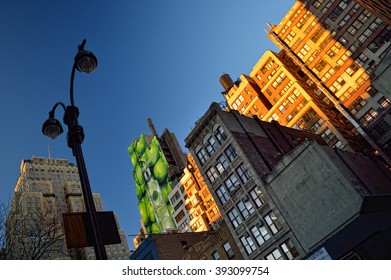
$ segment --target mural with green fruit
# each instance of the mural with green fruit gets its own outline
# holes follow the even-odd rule
[[[138,200],[138,207],[142,221],[147,232],[147,234],[164,232],[167,228],[175,228],[175,224],[172,216],[173,210],[168,200],[168,195],[172,190],[168,175],[168,165],[157,138],[154,136],[148,145],[144,134],[142,134],[139,139],[135,139],[128,148],[131,161],[134,168],[133,173],[134,180],[136,185],[135,190]]]

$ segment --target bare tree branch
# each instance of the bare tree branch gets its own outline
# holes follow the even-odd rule
[[[48,208],[44,205],[39,205],[38,203],[31,208],[25,209],[20,205],[13,205],[9,208],[0,202],[0,259],[16,259],[27,260],[50,259],[56,259],[67,258],[68,252],[66,248],[62,214],[55,212],[52,208]]]

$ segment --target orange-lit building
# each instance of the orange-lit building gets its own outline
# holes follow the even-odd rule
[[[355,139],[356,137],[351,130],[352,126],[347,121],[343,121],[339,112],[333,109],[331,105],[323,103],[324,95],[318,95],[319,92],[317,88],[307,83],[309,78],[294,63],[284,51],[277,53],[267,51],[254,67],[249,76],[243,75],[240,76],[240,81],[229,83],[230,79],[228,75],[223,75],[220,80],[226,90],[224,95],[230,108],[240,111],[243,115],[250,116],[256,115],[261,119],[267,121],[277,120],[281,125],[310,131],[321,135],[329,145],[347,149],[355,148],[359,149]]]
[[[213,229],[213,223],[222,218],[214,200],[197,167],[191,154],[189,154],[188,157],[187,166],[184,168],[182,176],[170,195],[168,196],[173,209],[173,216],[178,228],[185,232],[190,231],[194,232],[207,231]]]
[[[278,25],[267,30],[269,38],[281,49],[281,53],[266,52],[254,67],[249,76],[243,75],[234,83],[224,74],[220,80],[225,90],[224,95],[230,108],[241,111],[244,115],[257,115],[264,121],[277,120],[280,124],[302,129],[308,129],[321,135],[332,146],[348,149],[360,149],[356,142],[363,138],[376,150],[380,151],[382,155],[390,161],[391,139],[390,95],[388,91],[390,80],[385,78],[386,71],[376,71],[384,61],[388,61],[390,46],[391,27],[355,2],[344,0],[340,1],[330,0],[311,0],[307,1],[297,1]],[[375,87],[374,80],[381,80],[383,87]]]
[[[186,206],[190,214],[194,218],[190,221],[190,225],[193,231],[200,231],[212,229],[213,222],[214,223],[221,218],[221,215],[207,185],[206,185],[202,176],[191,154],[189,154],[187,166],[184,171],[188,176],[186,180],[184,175],[181,181],[185,187],[185,191],[187,196]],[[203,227],[203,230],[199,230],[199,226],[202,220],[208,223]]]

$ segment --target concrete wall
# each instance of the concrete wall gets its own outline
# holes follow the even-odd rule
[[[308,142],[303,144],[284,158],[267,179],[267,186],[277,206],[306,252],[310,250],[322,240],[353,218],[360,210],[363,195],[367,193],[366,189],[362,187],[361,182],[338,157],[331,148],[318,145],[316,142]]]

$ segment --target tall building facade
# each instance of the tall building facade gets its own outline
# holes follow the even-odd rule
[[[391,4],[389,1],[385,0],[354,0],[358,3],[374,14],[388,24],[391,24]]]
[[[357,143],[367,143],[374,150],[380,151],[390,165],[391,120],[390,115],[390,82],[387,77],[390,53],[390,26],[355,2],[348,0],[339,1],[329,0],[311,0],[309,1],[297,1],[279,24],[267,30],[268,36],[281,50],[278,54],[267,52],[258,62],[248,76],[243,75],[235,83],[223,76],[221,80],[225,90],[224,95],[230,108],[238,110],[247,115],[256,115],[267,121],[274,119],[287,126],[314,131],[319,134],[332,146],[348,149],[359,150]]]
[[[131,161],[134,168],[133,177],[136,184],[135,192],[138,198],[138,206],[141,217],[141,222],[142,232],[135,238],[134,243],[137,248],[145,239],[147,235],[165,232],[176,228],[173,215],[173,209],[169,201],[169,196],[182,174],[183,169],[185,168],[187,159],[186,155],[181,148],[175,134],[165,129],[161,136],[158,135],[151,119],[147,119],[151,134],[147,135],[143,134],[138,138],[134,139],[128,149]]]
[[[11,208],[7,218],[7,253],[9,258],[14,259],[95,259],[94,249],[90,247],[74,249],[67,249],[62,217],[62,213],[79,212],[85,212],[83,197],[77,166],[64,159],[57,159],[34,157],[30,160],[26,159],[22,160],[19,176],[11,203]],[[109,259],[129,259],[130,252],[124,231],[120,228],[117,220],[117,225],[122,244],[106,245],[107,254]],[[103,211],[103,204],[99,194],[93,194],[94,203],[97,211]]]
[[[265,188],[265,179],[285,154],[291,151],[302,142],[309,139],[315,139],[325,146],[326,144],[320,136],[302,131],[281,126],[276,122],[269,123],[261,121],[256,117],[252,118],[244,116],[234,110],[228,112],[222,110],[218,104],[213,103],[205,114],[201,118],[185,140],[186,146],[192,155],[219,209],[221,214],[241,252],[245,259],[293,259],[298,258],[304,254],[303,249],[292,232]],[[276,246],[280,249],[281,255],[274,254]]]
[[[168,197],[173,210],[173,216],[178,229],[179,229],[183,232],[191,231],[196,232],[212,230],[214,225],[221,217],[220,213],[216,204],[191,154],[189,154],[187,164],[183,171],[183,173],[178,182],[171,193]]]

